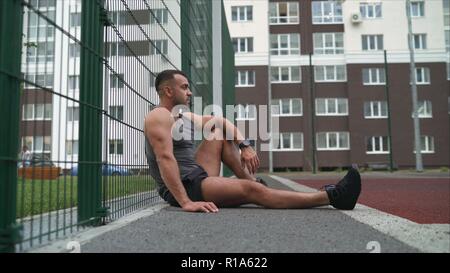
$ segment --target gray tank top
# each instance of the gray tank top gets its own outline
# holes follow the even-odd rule
[[[181,179],[183,180],[184,177],[199,166],[195,161],[195,156],[194,131],[194,125],[192,121],[180,114],[180,117],[176,119],[175,125],[172,131],[173,141],[173,152],[178,164]],[[145,151],[147,160],[149,167],[150,175],[155,179],[159,195],[164,199],[169,192],[161,176],[153,149],[146,137],[145,138]]]

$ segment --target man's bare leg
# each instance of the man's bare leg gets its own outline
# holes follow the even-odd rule
[[[268,208],[308,208],[330,204],[327,193],[323,192],[305,193],[301,192],[278,190],[269,188],[249,180],[224,178],[222,177],[207,177],[202,183],[202,191],[205,201],[211,202],[215,203],[217,207],[232,207],[250,203],[259,205]]]
[[[255,180],[255,177],[250,174],[247,169],[242,167],[241,162],[239,151],[235,144],[231,141],[225,140],[220,140],[221,129],[215,129],[216,138],[213,140],[204,140],[199,146],[196,153],[196,162],[202,166],[208,174],[210,176],[219,176],[220,172],[220,167],[221,161],[228,166],[238,178],[242,179]]]

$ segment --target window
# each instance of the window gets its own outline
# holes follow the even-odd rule
[[[244,105],[239,104],[237,107],[237,120],[255,120],[256,118],[256,106],[254,105],[248,105],[248,104],[244,106]]]
[[[123,121],[123,106],[111,106],[109,107],[110,113],[110,115],[114,118],[118,120]]]
[[[125,56],[128,51],[128,50],[125,45],[124,42],[113,42],[109,44],[109,51],[110,49],[109,55],[110,57],[119,56]]]
[[[449,52],[450,52],[450,30],[445,30],[445,39],[446,51]]]
[[[450,0],[443,0],[443,4],[444,22],[444,26],[447,26],[447,28],[450,28]]]
[[[69,90],[73,91],[75,90],[79,90],[79,75],[73,75],[68,77]]]
[[[338,98],[320,98],[315,100],[316,104],[316,115],[319,116],[343,116],[348,115],[348,99]]]
[[[271,82],[274,83],[286,83],[297,82],[301,82],[301,73],[300,66],[284,66],[278,67],[274,66],[276,67],[271,67]]]
[[[122,25],[126,25],[126,20],[127,12],[125,11],[110,11],[110,19],[112,23],[116,26]]]
[[[371,101],[369,102],[365,102],[364,105],[364,117],[367,119],[373,119],[386,118],[388,117],[387,110],[387,102],[385,101]]]
[[[347,132],[321,132],[317,133],[317,150],[349,150],[350,148],[349,137],[349,133]]]
[[[79,121],[79,107],[67,107],[67,112],[66,114],[67,118],[67,122],[72,122]]]
[[[51,20],[55,21],[55,11],[40,11],[44,16],[39,16],[35,13],[30,11],[28,14],[29,15],[28,20],[28,30],[26,34],[28,37],[33,39],[40,38],[44,38],[47,40],[51,40],[54,36],[55,32],[55,28],[47,23],[47,21],[42,17],[45,16]]]
[[[66,154],[67,156],[71,156],[78,155],[79,140],[66,140]]]
[[[35,153],[50,153],[51,151],[51,137],[49,136],[27,136],[22,138],[22,141],[23,145],[27,145],[30,150],[31,151]]]
[[[447,79],[450,80],[450,62],[448,63],[447,64]]]
[[[410,13],[411,11],[411,17],[423,17],[424,15],[424,1],[411,1],[411,8]]]
[[[272,146],[274,150],[289,150],[302,151],[303,149],[303,133],[297,132],[288,132],[284,133],[279,133],[278,138],[274,138],[274,140]]]
[[[426,34],[414,34],[413,37],[413,41],[414,49],[427,49]]]
[[[235,78],[235,86],[238,87],[251,87],[255,86],[255,71],[251,71],[247,70],[245,71],[236,71]]]
[[[167,55],[168,53],[168,41],[166,40],[154,40],[154,45],[152,45],[150,46],[151,50],[150,54],[153,55],[162,55],[160,54]]]
[[[70,19],[69,17],[70,23],[70,27],[80,27],[81,25],[81,13],[70,13]]]
[[[271,34],[270,37],[270,47],[271,55],[299,55],[300,53],[300,35],[298,34]]]
[[[317,54],[343,54],[344,50],[343,33],[314,33],[313,35],[314,47],[314,53]]]
[[[416,83],[419,84],[430,84],[430,70],[429,68],[419,67],[420,68],[416,68]]]
[[[154,9],[152,10],[153,14],[154,15],[150,14],[150,24],[157,24],[159,21],[159,24],[167,24],[168,22],[168,10],[164,8],[165,9]]]
[[[378,2],[379,3],[360,3],[360,12],[362,16],[362,18],[367,19],[372,19],[381,18],[382,16],[382,3]]]
[[[366,147],[366,153],[369,154],[385,154],[389,153],[389,148],[390,150],[388,138],[387,136],[374,136],[372,137],[367,138]]]
[[[421,118],[432,118],[432,105],[431,101],[426,100],[424,101],[418,101],[418,117]],[[414,118],[414,115],[413,116]]]
[[[334,66],[315,66],[315,81],[318,82],[331,82],[342,81],[346,81],[346,66],[344,65],[336,65]]]
[[[245,22],[252,21],[253,19],[253,7],[251,6],[233,6],[231,7],[232,11],[232,22]]]
[[[430,136],[421,136],[420,142],[421,146],[421,153],[433,153],[435,152],[434,141],[434,137]],[[413,148],[414,154],[415,152],[415,148]]]
[[[312,18],[313,24],[334,24],[343,22],[342,10],[342,6],[341,2],[337,1],[312,1]]]
[[[253,38],[251,37],[245,37],[243,38],[233,38],[232,41],[235,54],[236,53],[248,53],[253,52]]]
[[[54,58],[54,42],[46,41],[48,42],[36,42],[31,45],[27,46],[27,57],[26,59],[28,63],[36,63],[53,62]]]
[[[363,81],[363,85],[384,85],[386,82],[385,73],[385,69],[383,68],[364,68],[363,70],[362,68]]]
[[[29,0],[28,2],[34,7],[40,9],[54,8],[56,5],[56,0]]]
[[[40,73],[38,74],[26,74],[25,77],[26,80],[36,84],[37,85],[42,87],[51,88],[53,85],[53,74],[44,74]],[[25,83],[25,88],[29,89],[33,89],[40,88],[28,83]]]
[[[114,74],[110,74],[110,88],[122,88],[124,87],[124,83],[123,78],[124,80],[124,74],[120,74],[116,75]]]
[[[72,44],[72,42],[69,46],[69,57],[72,58],[76,58],[80,57],[80,46],[77,44]]]
[[[383,35],[362,35],[362,49],[365,51],[371,51],[382,50],[384,49],[383,42]]]
[[[109,154],[112,155],[123,155],[123,140],[119,139],[117,140],[109,140]]]
[[[52,116],[52,104],[25,104],[24,103],[23,108],[22,120],[51,120]]]
[[[269,3],[269,16],[270,24],[295,24],[299,23],[299,7],[298,3],[288,2],[278,2],[276,3]]]
[[[272,116],[302,116],[302,99],[300,98],[292,98],[288,99],[272,99],[272,105],[271,110]]]

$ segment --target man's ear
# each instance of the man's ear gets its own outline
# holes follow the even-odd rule
[[[172,97],[173,95],[173,90],[167,85],[162,88],[164,89],[162,89],[164,94],[168,97]]]

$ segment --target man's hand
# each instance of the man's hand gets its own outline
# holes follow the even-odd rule
[[[214,212],[218,212],[218,208],[216,206],[213,202],[192,202],[192,201],[187,203],[182,206],[182,209],[187,212],[207,212],[205,213]]]
[[[241,163],[243,168],[247,167],[248,171],[252,174],[255,174],[258,168],[259,168],[260,162],[256,152],[254,151],[252,147],[248,146],[250,147],[243,148],[241,151]]]

